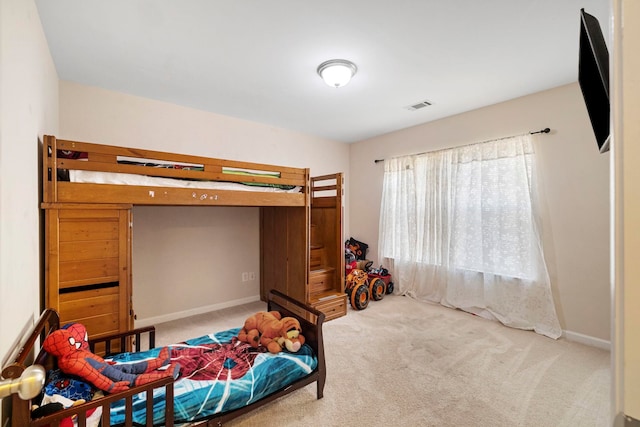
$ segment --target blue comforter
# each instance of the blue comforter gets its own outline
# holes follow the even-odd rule
[[[170,346],[172,362],[181,364],[180,376],[174,385],[174,420],[176,424],[201,420],[213,415],[242,407],[254,402],[313,372],[317,365],[317,359],[310,347],[306,344],[296,353],[283,352],[274,354],[254,349],[244,343],[238,342],[236,338],[240,328],[236,328],[210,335],[203,336]],[[159,353],[160,348],[137,353],[125,353],[115,356],[112,361],[118,363],[129,363],[155,357]],[[154,390],[154,425],[164,425],[165,388]],[[141,393],[133,397],[133,422],[144,426],[145,418],[146,393]],[[124,400],[111,407],[111,425],[119,425],[124,423],[125,411]]]

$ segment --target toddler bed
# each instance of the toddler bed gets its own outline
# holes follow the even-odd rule
[[[323,314],[276,291],[270,291],[267,311],[277,310],[284,316],[295,317],[300,323],[307,343],[296,353],[281,352],[274,354],[254,349],[236,339],[239,328],[207,335],[170,346],[172,360],[181,364],[179,379],[165,378],[121,392],[110,394],[35,420],[30,419],[30,402],[21,400],[16,394],[12,396],[12,426],[62,426],[72,416],[76,416],[75,425],[82,426],[94,425],[91,418],[97,414],[102,426],[152,426],[195,425],[220,426],[225,422],[311,383],[317,382],[317,399],[322,398],[326,374],[322,336]],[[116,363],[129,363],[155,357],[159,351],[155,346],[155,329],[149,327],[92,341],[91,346],[103,345],[107,352],[114,347],[122,348],[132,344],[135,351],[104,357]],[[14,362],[3,370],[3,378],[18,378],[26,367],[25,361],[34,348],[34,343],[60,327],[56,311],[46,310],[23,346],[19,349]],[[34,363],[43,365],[49,372],[56,372],[55,360],[41,349]],[[145,346],[141,341],[149,341]]]

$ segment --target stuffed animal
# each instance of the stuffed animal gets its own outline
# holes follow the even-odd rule
[[[262,312],[257,313],[246,319],[244,326],[240,331],[238,337],[239,340],[247,343],[256,348],[261,345],[267,348],[270,353],[277,353],[286,348],[289,352],[298,352],[306,340],[301,333],[301,329],[299,321],[292,317],[282,317],[278,311]]]
[[[101,390],[112,393],[126,390],[133,386],[145,384],[158,379],[171,376],[177,378],[179,371],[179,364],[170,364],[169,349],[166,347],[161,350],[157,358],[131,364],[111,364],[90,351],[86,342],[86,328],[82,325],[77,323],[70,327],[57,330],[48,335],[43,344],[43,348],[50,354],[57,357],[58,366],[64,373],[77,376],[85,380]],[[156,370],[169,364],[165,370]]]

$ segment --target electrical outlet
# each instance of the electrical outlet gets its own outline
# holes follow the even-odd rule
[[[241,276],[242,281],[245,282],[249,280],[249,273],[247,272],[243,272]]]
[[[256,276],[255,272],[249,272],[249,280],[252,281],[256,280]]]

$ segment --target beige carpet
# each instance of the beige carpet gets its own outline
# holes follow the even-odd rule
[[[382,301],[371,302],[366,310],[357,312],[349,308],[347,316],[326,323],[324,329],[327,370],[327,379],[323,400],[315,399],[315,385],[308,386],[228,424],[232,426],[450,426],[511,427],[520,426],[543,427],[600,427],[609,425],[610,375],[610,352],[563,340],[555,341],[531,332],[517,330],[462,312],[400,296],[387,295]],[[159,346],[217,330],[241,325],[248,314],[265,308],[264,303],[255,303],[157,326]]]

